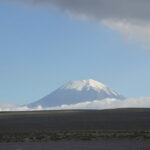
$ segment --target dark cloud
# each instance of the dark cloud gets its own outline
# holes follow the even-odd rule
[[[55,7],[60,9],[61,10],[66,11],[74,15],[79,15],[87,17],[92,19],[96,19],[100,20],[105,19],[115,19],[134,20],[132,21],[140,20],[149,21],[150,19],[150,0],[8,0],[6,1],[13,2],[23,2],[24,4],[28,4],[34,6],[55,6]]]
[[[5,1],[20,3],[31,6],[45,7],[49,8],[50,7],[57,8],[58,10],[67,12],[70,16],[78,18],[82,18],[87,19],[91,21],[92,20],[102,23],[111,29],[117,31],[122,35],[126,37],[130,40],[143,43],[145,46],[150,48],[150,0],[0,0],[1,1]]]

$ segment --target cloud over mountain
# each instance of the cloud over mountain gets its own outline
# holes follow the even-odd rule
[[[41,106],[40,105],[33,109],[30,108],[26,106],[18,107],[14,105],[10,105],[2,104],[0,106],[0,111],[25,111],[42,110],[51,110],[72,109],[106,109],[123,108],[150,108],[150,97],[145,97],[141,98],[136,98],[138,99],[132,98],[121,100],[112,98],[101,100],[88,101],[75,104],[66,105],[62,105],[53,107],[48,107],[44,108]]]
[[[33,6],[39,6],[44,7],[42,6],[48,7],[48,6],[57,8],[61,11],[68,12],[69,16],[78,18],[82,19],[93,20],[104,24],[110,28],[118,31],[124,36],[128,38],[130,40],[139,41],[149,46],[150,40],[150,9],[149,10],[150,5],[150,1],[146,0],[94,0],[8,0],[6,1],[13,2],[17,2],[21,3],[22,2],[25,4]]]

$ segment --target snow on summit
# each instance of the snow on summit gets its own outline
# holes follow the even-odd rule
[[[72,81],[68,83],[61,87],[61,89],[65,89],[67,90],[72,89],[76,90],[81,91],[85,89],[88,91],[88,90],[92,89],[98,92],[102,92],[100,91],[103,90],[109,95],[113,94],[117,96],[118,94],[118,93],[110,89],[110,88],[103,84],[99,82],[92,79],[87,79],[89,80],[76,81]]]
[[[62,85],[62,89],[75,89],[79,91],[84,90],[82,89],[86,87],[88,91],[89,89],[90,91],[90,88],[100,89],[105,88],[107,87],[103,84],[92,79],[87,79],[89,80],[76,81],[72,81],[67,84],[66,83],[63,87]]]
[[[88,101],[101,100],[108,98],[124,99],[123,98],[123,96],[122,96],[105,85],[99,82],[92,79],[87,79],[89,80],[73,81],[69,82],[65,84],[59,88],[43,98],[35,102],[28,105],[28,107],[34,108],[35,107],[39,106],[39,105],[43,107],[52,107],[62,105],[67,105],[79,103]]]

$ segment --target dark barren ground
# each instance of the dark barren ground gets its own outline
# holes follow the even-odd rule
[[[132,149],[141,150],[150,150],[150,109],[116,109],[112,110],[80,110],[56,111],[22,112],[0,112],[0,150],[9,150],[7,149],[16,150],[24,150],[29,149],[42,150],[46,150],[50,149],[55,150],[65,150],[69,149],[74,150],[100,150],[98,149],[107,150],[123,150],[127,149],[132,150]]]
[[[150,109],[113,109],[111,110],[82,110],[54,111],[50,111],[28,112],[1,112],[0,115],[0,132],[22,132],[29,131],[33,132],[33,131],[62,130],[150,130]]]
[[[142,141],[126,140],[100,140],[98,141],[56,141],[51,141],[44,143],[4,143],[0,144],[0,150],[150,150],[150,142]]]

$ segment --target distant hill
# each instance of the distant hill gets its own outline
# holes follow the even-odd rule
[[[72,81],[67,83],[45,97],[39,100],[28,105],[28,107],[32,108],[36,107],[40,105],[43,107],[50,107],[57,106],[65,104],[74,104],[87,101],[100,100],[107,98],[110,98],[123,99],[124,97],[116,92],[105,85],[101,83],[91,79],[87,80],[77,81]]]

